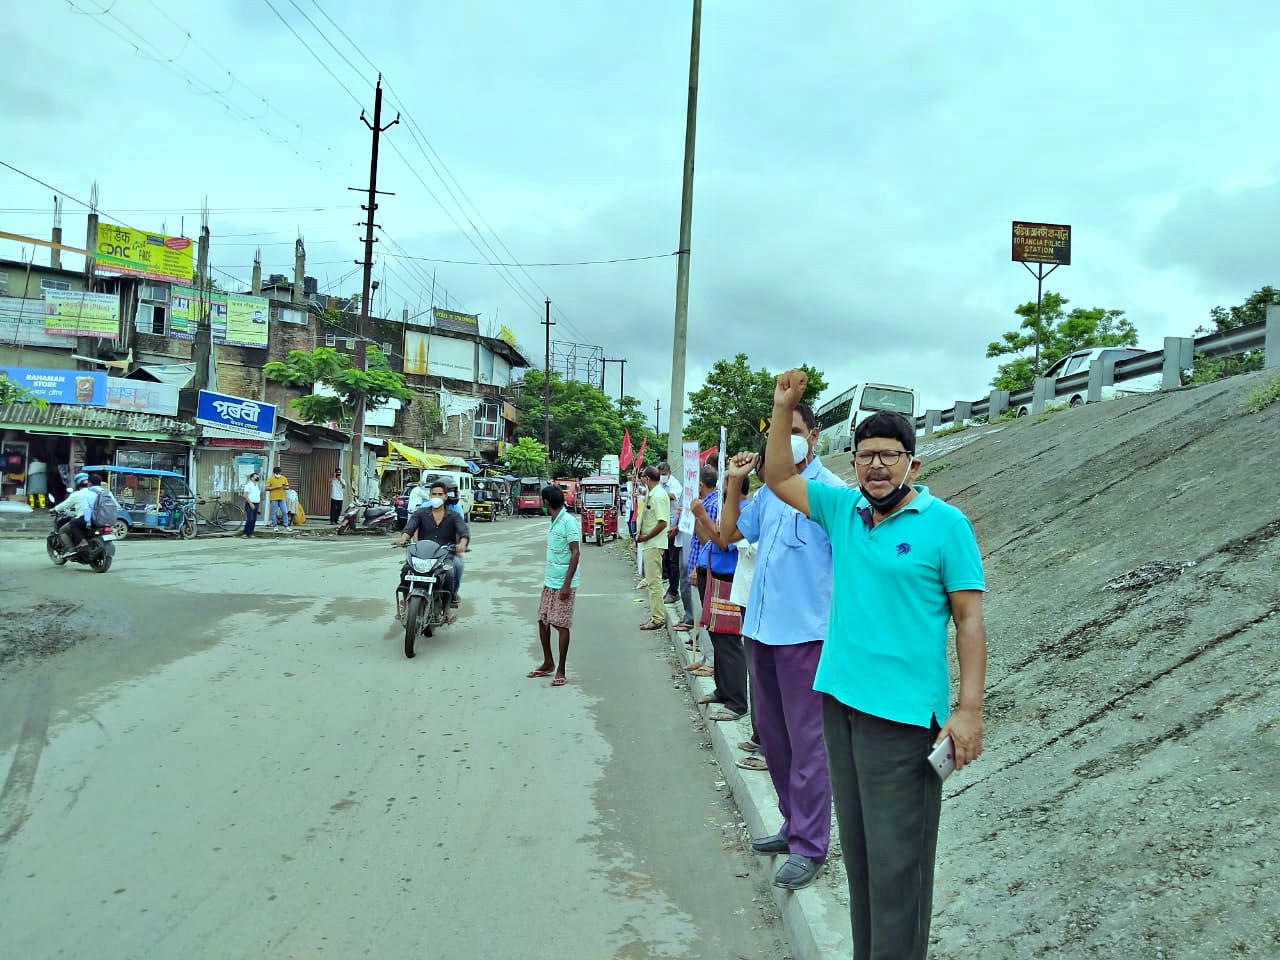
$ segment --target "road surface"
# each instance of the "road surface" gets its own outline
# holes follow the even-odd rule
[[[390,598],[401,553],[381,537],[127,540],[105,576],[77,566],[52,567],[39,540],[0,540],[0,670],[0,923],[8,955],[27,958],[319,957],[546,958],[776,958],[788,955],[768,896],[742,847],[743,834],[661,634],[639,632],[644,612],[617,548],[587,546],[566,688],[524,677],[539,658],[534,622],[546,520],[510,520],[478,527],[464,582],[462,617],[406,659]]]

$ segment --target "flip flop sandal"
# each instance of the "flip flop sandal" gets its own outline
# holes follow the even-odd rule
[[[738,743],[737,748],[748,753],[755,753],[760,749],[759,744],[749,740],[745,740]]]
[[[550,685],[553,687],[561,687],[567,685],[567,678],[558,676],[553,679]]]
[[[718,698],[713,695],[715,694],[708,694],[699,698],[697,702],[700,705],[705,705],[719,702]]]
[[[654,621],[650,621],[642,625],[641,625],[639,629],[647,631],[652,631],[664,629],[666,625],[665,623],[659,623]]]
[[[703,677],[714,677],[715,673],[714,669],[708,665],[704,664],[700,664],[695,669],[688,671],[692,676]]]
[[[550,675],[554,672],[554,668],[548,669],[537,668],[526,674],[526,678],[542,678]]]
[[[722,722],[729,721],[735,721],[741,718],[742,714],[738,714],[727,711],[718,711],[708,715],[708,719],[712,721]]]
[[[747,770],[764,771],[768,769],[767,764],[763,758],[752,756],[748,756],[736,760],[736,766]]]

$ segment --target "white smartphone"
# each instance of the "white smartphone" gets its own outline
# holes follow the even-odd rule
[[[955,769],[954,745],[951,736],[944,738],[928,755],[928,761],[937,773],[941,780],[945,780]]]

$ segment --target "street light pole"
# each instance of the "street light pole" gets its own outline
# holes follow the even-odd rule
[[[668,413],[669,422],[668,461],[674,465],[682,462],[682,424],[685,401],[685,377],[692,212],[700,38],[701,0],[693,0],[689,77],[677,278],[673,341],[671,398]]]

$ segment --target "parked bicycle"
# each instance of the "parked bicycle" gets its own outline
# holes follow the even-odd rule
[[[209,499],[202,499],[198,502],[202,505],[213,504],[213,508],[204,519],[205,524],[211,529],[221,532],[233,532],[242,529],[245,522],[244,508],[242,502],[236,499],[228,500],[223,500],[219,494]]]

